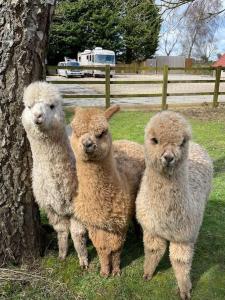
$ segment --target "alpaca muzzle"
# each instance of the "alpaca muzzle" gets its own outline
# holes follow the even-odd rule
[[[37,125],[41,125],[43,122],[43,114],[41,113],[37,114],[35,114],[34,117],[34,123]]]
[[[162,163],[164,167],[172,167],[174,165],[175,161],[174,155],[171,153],[164,153],[161,158]]]
[[[85,153],[90,154],[94,153],[94,152],[96,148],[96,144],[92,141],[90,139],[86,141],[83,143]]]

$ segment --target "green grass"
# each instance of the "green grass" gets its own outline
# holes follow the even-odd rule
[[[99,277],[99,265],[95,250],[89,243],[90,267],[88,271],[80,270],[77,258],[70,241],[69,257],[63,262],[59,262],[57,258],[57,249],[55,235],[50,235],[49,248],[45,257],[40,261],[43,279],[34,282],[25,280],[23,284],[9,281],[0,288],[0,299],[97,299],[118,300],[123,299],[160,300],[177,299],[177,290],[175,278],[171,268],[167,253],[159,265],[156,273],[151,282],[144,282],[142,278],[143,270],[143,246],[141,241],[137,240],[132,230],[130,230],[124,249],[122,259],[122,277],[105,279]],[[205,147],[215,162],[215,173],[212,192],[207,207],[204,220],[196,247],[192,270],[192,276],[193,286],[192,299],[205,300],[220,300],[225,299],[225,124],[222,120],[206,121],[195,119],[189,119],[193,128],[193,139]],[[152,114],[143,112],[119,112],[110,122],[113,139],[127,139],[143,143],[144,127]],[[72,114],[67,115],[67,120],[71,120]]]

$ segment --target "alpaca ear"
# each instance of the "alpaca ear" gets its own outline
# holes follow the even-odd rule
[[[120,110],[120,106],[119,105],[115,105],[110,107],[104,112],[104,115],[108,121],[116,112],[118,112]]]
[[[78,112],[83,110],[84,109],[80,107],[76,107],[73,109],[74,115],[73,117],[75,117]]]
[[[74,127],[74,116],[72,120],[70,123],[71,128],[73,129]]]
[[[76,114],[77,113],[79,108],[77,107],[75,107],[73,111],[74,113],[72,120],[70,123],[70,124],[73,129],[73,124]]]

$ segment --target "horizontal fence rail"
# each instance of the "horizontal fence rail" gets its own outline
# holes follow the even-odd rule
[[[113,70],[129,70],[129,67],[122,66],[117,66],[113,67],[109,65],[103,66],[47,66],[48,70],[66,69],[71,70],[97,70],[104,71],[105,79],[103,80],[78,80],[74,81],[70,80],[54,80],[48,81],[54,84],[83,84],[87,85],[104,84],[105,86],[105,94],[63,94],[63,98],[73,98],[78,99],[91,98],[89,99],[98,98],[105,98],[105,106],[107,109],[110,105],[110,98],[134,98],[143,97],[141,98],[150,97],[162,97],[161,105],[162,109],[168,109],[167,98],[169,96],[190,96],[213,95],[213,107],[217,107],[219,103],[218,102],[218,95],[225,95],[225,92],[219,92],[220,83],[224,83],[225,80],[221,80],[221,70],[225,71],[225,68],[217,67],[218,68],[210,67],[206,67],[180,68],[169,67],[166,65],[162,68],[157,68],[157,70],[163,70],[163,80],[114,80],[110,78],[110,72]],[[153,84],[162,84],[162,93],[130,94],[110,94],[110,85],[122,85],[124,84]],[[169,80],[168,78],[170,70],[195,71],[195,70],[199,71],[204,70],[215,71],[215,79],[191,80]],[[214,91],[210,92],[198,92],[176,93],[168,93],[168,84],[173,84],[175,83],[180,83],[184,84],[193,83],[214,83]],[[152,71],[156,70],[155,67],[143,67],[139,68],[135,68],[136,71]]]

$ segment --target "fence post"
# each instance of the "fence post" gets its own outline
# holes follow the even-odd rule
[[[110,65],[105,65],[105,106],[106,108],[110,107]]]
[[[164,65],[163,72],[163,77],[162,94],[162,102],[161,106],[162,110],[166,110],[168,107],[167,102],[166,104],[167,98],[167,93],[168,77],[168,65]]]
[[[216,73],[215,84],[214,89],[213,102],[213,106],[214,108],[218,107],[218,103],[219,89],[220,84],[221,72],[221,67],[217,67],[219,68],[216,68]]]

